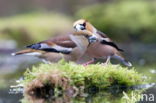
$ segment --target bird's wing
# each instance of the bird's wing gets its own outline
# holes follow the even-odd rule
[[[102,44],[109,45],[115,48],[119,51],[123,52],[125,50],[120,49],[108,36],[104,33],[100,31],[97,31],[97,35],[98,33],[102,38],[100,41]]]
[[[38,43],[27,46],[27,48],[35,49],[36,50],[40,50],[48,52],[54,52],[58,53],[69,54],[72,50],[74,48],[69,48],[61,46],[51,42],[50,43],[46,42],[42,42]]]
[[[123,52],[125,51],[121,49],[113,42],[109,42],[105,40],[101,40],[100,43],[102,44],[109,45],[115,48],[119,51]]]
[[[26,46],[28,48],[39,50],[42,50],[48,52],[54,52],[68,54],[72,51],[72,49],[76,47],[76,44],[70,39],[69,35],[62,35],[64,36],[60,36],[52,38],[48,40],[42,41],[38,43]]]
[[[52,42],[58,45],[69,48],[73,48],[77,46],[76,45],[70,38],[69,35],[64,35],[62,36],[58,36],[42,42],[50,42],[48,43]]]
[[[71,52],[74,47],[76,47],[75,44],[76,43],[74,43],[66,37],[67,38],[60,37],[62,38],[55,38],[48,40],[43,41],[41,42],[26,46],[28,48],[35,49],[36,50],[40,50],[48,52],[55,52],[59,53],[68,54]]]

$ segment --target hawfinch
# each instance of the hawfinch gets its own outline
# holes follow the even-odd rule
[[[101,58],[105,58],[107,59],[105,63],[106,65],[110,60],[110,58],[115,58],[122,62],[125,65],[130,67],[131,66],[133,65],[128,61],[126,60],[125,59],[121,54],[120,51],[124,51],[118,47],[109,37],[108,39],[108,36],[103,33],[99,31],[90,23],[83,19],[81,19],[77,21],[73,24],[74,29],[78,32],[91,32],[89,33],[93,35],[90,37],[94,37],[95,40],[95,37],[97,41],[90,44],[87,49],[86,54],[87,54],[91,57],[97,59]],[[89,62],[94,62],[94,59],[93,59]]]
[[[76,20],[78,21],[74,22],[73,26],[76,31],[88,31],[94,34],[94,37],[95,35],[97,39],[98,38],[101,42],[102,43],[104,44],[107,43],[115,48],[119,51],[123,51],[122,52],[124,51],[118,47],[107,35],[100,31],[95,28],[92,24],[87,21],[83,19],[79,19],[81,20]]]
[[[20,52],[12,53],[13,56],[20,55],[30,55],[35,56],[41,59],[45,62],[48,63],[53,62],[57,62],[62,59],[64,58],[67,61],[73,61],[79,63],[85,62],[91,59],[89,56],[85,55],[84,54],[86,50],[89,43],[89,40],[87,39],[86,38],[90,37],[88,36],[83,36],[77,40],[75,42],[75,39],[71,36],[73,35],[68,35],[64,36],[61,36],[53,38],[49,40],[47,40],[31,45],[27,46],[27,49],[19,51]],[[79,43],[81,39],[83,44]],[[74,39],[74,43],[73,41]]]

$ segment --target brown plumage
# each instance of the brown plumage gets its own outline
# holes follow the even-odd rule
[[[43,61],[48,63],[51,62],[57,62],[62,59],[66,60],[67,61],[73,61],[78,63],[82,63],[89,60],[90,59],[89,57],[84,55],[84,54],[86,50],[86,48],[88,44],[87,45],[88,41],[88,40],[83,38],[85,43],[85,44],[82,45],[86,45],[85,47],[80,46],[77,46],[75,42],[74,43],[70,36],[71,35],[63,35],[65,36],[60,36],[47,40],[31,45],[27,46],[27,49],[25,49],[15,53],[12,53],[12,55],[30,55],[35,56],[39,58],[45,60]],[[82,54],[83,56],[81,59]],[[83,58],[85,59],[82,59]]]
[[[69,47],[73,48],[77,46],[76,45],[70,38],[69,35],[63,35],[59,36],[52,38],[48,40],[42,41],[45,42],[52,42],[57,44],[58,45],[65,47]]]
[[[109,62],[110,58],[115,58],[121,61],[124,65],[128,66],[132,66],[130,62],[126,61],[122,55],[121,55],[120,51],[124,51],[118,47],[107,35],[97,30],[92,24],[87,21],[83,19],[81,19],[77,21],[73,24],[74,29],[78,32],[87,32],[85,31],[89,32],[97,38],[97,41],[93,43],[90,44],[87,49],[86,54],[88,54],[90,57],[95,58],[105,58],[107,59],[106,61],[106,65]]]

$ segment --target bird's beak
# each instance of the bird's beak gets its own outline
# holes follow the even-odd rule
[[[93,43],[97,41],[97,37],[95,36],[89,36],[88,38],[89,44]]]

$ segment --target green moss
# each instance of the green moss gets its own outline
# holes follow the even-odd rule
[[[52,35],[61,34],[66,31],[70,30],[71,28],[72,22],[70,18],[64,15],[56,13],[52,13],[48,12],[50,13],[35,13],[23,14],[9,17],[5,18],[0,18],[0,37],[12,39],[14,39],[20,43],[17,44],[25,45],[33,42],[37,42],[48,38],[52,36]]]
[[[44,80],[44,83],[46,79],[43,79],[43,74],[47,74],[46,75],[48,79],[48,76],[52,75],[54,71],[58,71],[54,73],[60,74],[63,77],[69,78],[70,80],[70,85],[78,87],[80,86],[84,86],[88,88],[90,87],[107,88],[116,85],[128,87],[128,86],[132,86],[142,84],[146,83],[145,82],[142,78],[142,75],[136,72],[135,69],[129,69],[125,67],[121,67],[120,65],[111,65],[103,66],[99,64],[91,65],[89,65],[85,67],[81,65],[79,65],[72,63],[68,63],[60,62],[57,64],[42,64],[37,67],[33,67],[32,70],[29,70],[29,69],[25,72],[24,77],[25,78],[22,82],[25,86],[27,85],[34,80],[38,79],[40,80]]]
[[[71,62],[67,63],[62,60],[58,63],[48,64],[40,64],[39,66],[35,66],[30,70],[29,68],[24,74],[24,80],[21,81],[20,84],[24,85],[25,94],[24,92],[25,98],[21,100],[23,101],[21,102],[26,103],[31,102],[26,100],[34,100],[39,101],[43,99],[44,101],[49,100],[50,96],[45,98],[45,94],[47,96],[51,94],[51,93],[55,92],[53,98],[56,97],[56,100],[61,98],[59,95],[62,92],[58,92],[61,90],[62,91],[70,90],[70,94],[73,88],[76,93],[75,89],[76,90],[83,87],[87,89],[91,88],[92,87],[96,87],[100,89],[104,89],[106,91],[100,91],[96,96],[96,93],[93,93],[92,101],[94,101],[98,103],[101,103],[98,101],[108,102],[112,101],[115,103],[122,102],[120,103],[125,103],[125,101],[129,101],[129,98],[134,98],[134,96],[132,92],[136,92],[134,91],[130,91],[122,93],[123,90],[119,91],[118,90],[120,88],[116,88],[115,90],[117,89],[118,93],[118,96],[117,96],[109,91],[110,87],[118,86],[122,86],[126,87],[139,85],[148,83],[147,82],[147,80],[142,79],[142,74],[137,73],[133,67],[133,69],[129,69],[125,67],[123,67],[119,65],[113,65],[111,64],[104,66],[100,64],[89,65],[85,67],[81,65],[77,65],[77,64]],[[75,103],[76,101],[80,102],[84,102],[86,97],[85,96],[80,98],[79,97],[75,98],[74,99]],[[65,96],[66,92],[64,93],[63,91],[62,98],[62,101],[66,98],[70,98]],[[79,91],[80,95],[84,95],[85,92],[89,93],[87,91],[81,90],[83,91]],[[137,96],[140,95],[141,92],[139,92]],[[139,98],[140,97],[136,97],[138,101]],[[105,96],[102,99],[101,96]],[[77,89],[74,88],[76,87]],[[101,93],[100,95],[98,94]],[[113,100],[111,99],[114,98]]]

